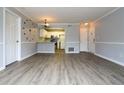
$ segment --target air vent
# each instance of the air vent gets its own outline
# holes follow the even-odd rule
[[[69,47],[68,50],[70,52],[74,52],[74,48],[73,47]]]

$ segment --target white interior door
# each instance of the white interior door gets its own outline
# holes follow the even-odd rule
[[[16,61],[17,59],[17,45],[16,40],[17,42],[17,35],[18,37],[17,33],[18,29],[17,31],[18,27],[18,20],[17,22],[18,18],[14,15],[12,14],[7,11],[6,10],[6,14],[5,17],[6,15],[5,20],[5,53],[6,57],[5,55],[6,61],[6,65],[10,64]]]
[[[90,27],[88,33],[88,39],[89,37],[88,42],[89,40],[88,45],[88,51],[92,53],[95,53],[95,27],[93,23],[90,23]]]
[[[88,51],[88,39],[87,34],[88,36],[88,31],[87,27],[85,27],[83,23],[80,25],[80,51],[86,51],[84,52]]]

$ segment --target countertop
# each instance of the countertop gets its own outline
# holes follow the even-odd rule
[[[39,44],[43,44],[46,43],[44,44],[48,43],[46,44],[51,43],[52,44],[56,42],[45,41],[41,41],[43,42],[36,42]]]

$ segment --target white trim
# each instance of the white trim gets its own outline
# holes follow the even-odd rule
[[[50,23],[51,26],[62,26],[75,25],[80,25],[80,23]],[[45,25],[42,23],[38,23],[39,27],[41,25]]]
[[[15,7],[13,8],[15,9],[23,15],[28,18],[32,20],[33,22],[33,18],[31,17],[28,16],[30,15],[26,15],[27,13],[22,12],[19,8]]]
[[[17,48],[18,46],[18,55],[17,60],[21,60],[21,17],[19,17],[18,22],[18,29],[19,27],[18,31],[19,29],[18,34],[18,40],[19,42]]]
[[[5,69],[5,67],[1,67],[0,70],[1,71]]]
[[[18,21],[18,34],[17,32],[18,36],[17,38],[19,42],[18,44],[19,44],[17,47],[17,53],[18,53],[16,57],[16,60],[20,60],[21,58],[21,17],[12,11],[6,8],[4,8],[4,23],[2,24],[4,24],[3,28],[4,28],[3,34],[3,38],[4,44],[2,45],[4,45],[3,49],[4,47],[3,51],[4,61],[4,66],[6,66],[6,62],[5,59],[6,61],[5,55],[6,57],[6,48],[5,50],[6,42],[5,44],[6,40],[5,41],[6,37],[6,32],[5,27],[6,29],[5,24],[5,20],[6,22],[5,15],[6,17],[6,12],[8,12],[17,17]]]
[[[6,66],[5,57],[5,8],[3,8],[3,68],[7,67]]]
[[[120,42],[94,42],[96,43],[107,44],[124,44],[124,43]]]
[[[4,66],[0,67],[0,71],[1,71],[5,69],[5,55],[4,57],[5,53],[5,41],[4,43],[5,39],[4,37],[5,33],[5,9],[4,7],[2,13],[3,11],[3,42],[0,42],[0,45],[3,45],[3,65]]]
[[[36,44],[38,42],[21,42],[21,44]]]
[[[5,7],[5,11],[6,11],[17,17],[21,17],[12,11],[6,8]]]
[[[37,53],[56,53],[53,51],[37,51]]]
[[[102,16],[98,18],[94,21],[95,23],[100,20],[107,16],[111,15],[113,13],[119,9],[121,8],[119,7],[117,8],[116,8],[110,11]]]
[[[17,61],[21,61],[34,55],[38,53],[36,52],[31,54],[30,54],[24,57]]]
[[[95,53],[95,55],[107,60],[117,64],[123,66],[124,66],[124,63],[120,62],[116,60],[114,60],[112,59],[99,54]]]

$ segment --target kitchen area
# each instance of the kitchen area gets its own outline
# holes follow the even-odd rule
[[[37,45],[37,49],[38,53],[54,53],[58,50],[64,50],[65,46],[65,33],[63,28],[47,28],[45,29],[40,29],[39,31],[39,35]]]

